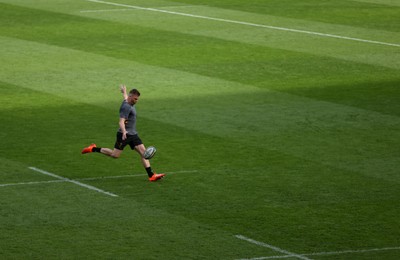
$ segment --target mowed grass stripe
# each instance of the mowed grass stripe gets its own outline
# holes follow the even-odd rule
[[[353,0],[357,2],[371,3],[381,5],[393,6],[397,6],[400,7],[400,3],[395,0]]]

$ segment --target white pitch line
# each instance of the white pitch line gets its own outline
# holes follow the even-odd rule
[[[57,175],[43,170],[35,167],[27,167],[32,170],[55,178],[63,181],[73,183],[79,186],[92,190],[114,197],[118,197],[119,196],[110,192],[105,191],[93,186],[85,184],[75,180],[73,180],[63,177]]]
[[[251,258],[247,258],[235,259],[238,260],[257,260],[274,259],[281,259],[292,258],[292,256],[288,255],[274,255],[276,256],[261,257]]]
[[[106,179],[114,179],[123,178],[140,177],[147,176],[147,174],[134,174],[132,175],[128,175],[110,176],[90,177],[86,178],[70,179],[66,178],[62,179],[45,181],[22,182],[16,183],[10,183],[0,184],[0,187],[16,186],[21,185],[32,185],[36,184],[55,183],[62,182],[83,181],[99,180]],[[172,175],[170,174],[189,173],[194,173],[199,172],[196,170],[184,170],[180,171],[170,172],[165,172],[165,174]],[[46,175],[52,174],[47,172],[46,171],[47,174]],[[29,168],[33,170],[34,167]],[[57,177],[50,175],[51,176],[57,178]]]
[[[147,176],[147,174],[136,174],[132,175],[128,175],[110,176],[105,176],[95,177],[79,178],[75,180],[82,181],[90,181],[94,180],[111,179],[125,178],[136,177],[140,177]]]
[[[75,180],[89,181],[92,180],[111,179],[123,178],[140,177],[147,176],[147,174],[134,174],[132,175],[128,175],[110,176],[106,176],[96,177],[80,178]],[[165,174],[172,175],[170,174],[188,173],[194,173],[199,172],[196,170],[181,170],[183,171],[167,172],[162,172]]]
[[[307,34],[320,36],[325,37],[341,39],[362,42],[389,46],[400,47],[400,44],[390,43],[372,40],[343,36],[325,33],[321,33],[317,32],[303,30],[267,25],[239,21],[212,17],[199,15],[195,15],[181,12],[170,11],[161,9],[152,8],[148,8],[139,6],[123,4],[98,0],[85,0],[87,1],[97,3],[129,8],[148,11],[158,12],[189,17],[210,20],[231,23],[245,25],[249,26],[265,28],[276,30],[287,31],[291,32]]]
[[[312,256],[333,255],[343,254],[356,253],[362,253],[378,251],[398,250],[400,250],[400,247],[387,247],[383,248],[375,248],[369,249],[351,250],[336,251],[330,252],[321,252],[305,254],[303,255]]]
[[[169,8],[167,9],[176,8],[193,8],[204,7],[208,7],[208,5],[176,5],[172,6],[162,6],[162,8]]]
[[[23,185],[30,185],[39,184],[50,183],[65,182],[65,180],[51,180],[49,181],[42,181],[28,182],[12,183],[0,184],[0,187],[14,186]]]
[[[106,12],[124,11],[130,11],[134,10],[131,8],[127,8],[129,9],[111,9],[95,10],[82,10],[79,12],[84,13],[91,13]]]
[[[345,254],[360,253],[364,253],[382,251],[396,250],[400,250],[400,247],[386,247],[384,248],[374,248],[370,249],[350,250],[337,251],[327,252],[318,252],[314,253],[300,254],[302,256],[314,256],[335,255]],[[279,256],[277,255],[275,256],[269,256],[252,258],[240,259],[241,260],[257,260],[276,259],[281,259],[293,257],[290,255]]]
[[[275,251],[287,255],[284,257],[292,257],[305,260],[309,260],[311,259],[303,255],[294,253],[288,251],[275,246],[270,245],[259,241],[254,240],[250,238],[246,237],[242,235],[235,235],[236,238],[252,243],[259,246],[265,247],[271,249]]]

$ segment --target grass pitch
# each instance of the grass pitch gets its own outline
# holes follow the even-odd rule
[[[0,118],[1,122],[0,179],[0,258],[5,259],[252,259],[398,259],[400,255],[400,226],[398,202],[400,198],[400,25],[398,21],[399,4],[392,0],[286,1],[192,0],[178,1],[147,0],[92,1],[78,0],[0,0]],[[126,149],[120,159],[115,160],[96,154],[80,155],[81,148],[93,142],[102,147],[113,147],[121,98],[117,85],[122,83],[138,88],[143,95],[137,105],[139,134],[146,145],[155,145],[158,151],[151,163],[156,172],[167,172],[166,179],[155,183],[148,182],[136,153]],[[34,171],[29,166],[117,195],[115,197]]]

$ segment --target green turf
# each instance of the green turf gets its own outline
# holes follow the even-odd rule
[[[0,179],[0,259],[230,259],[279,257],[298,259],[303,257],[284,253],[239,239],[238,234],[311,259],[398,259],[400,255],[400,226],[398,202],[400,198],[400,89],[400,47],[284,31],[208,19],[210,17],[312,31],[372,40],[400,45],[398,15],[399,5],[390,0],[324,1],[207,1],[119,0],[114,2],[197,15],[201,18],[144,10],[103,10],[127,8],[77,0],[0,0],[0,118],[1,122]],[[142,95],[137,107],[139,133],[146,145],[156,145],[158,152],[151,165],[157,172],[167,172],[166,178],[156,183],[149,183],[136,153],[127,148],[118,160],[95,154],[80,155],[81,148],[95,141],[100,147],[112,147],[115,141],[121,95],[117,89],[120,82],[139,89]],[[33,171],[30,166],[95,187],[118,196],[113,197]]]

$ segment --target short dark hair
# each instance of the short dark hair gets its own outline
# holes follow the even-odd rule
[[[129,95],[135,95],[140,96],[140,92],[136,89],[132,89],[131,91],[130,89]]]

